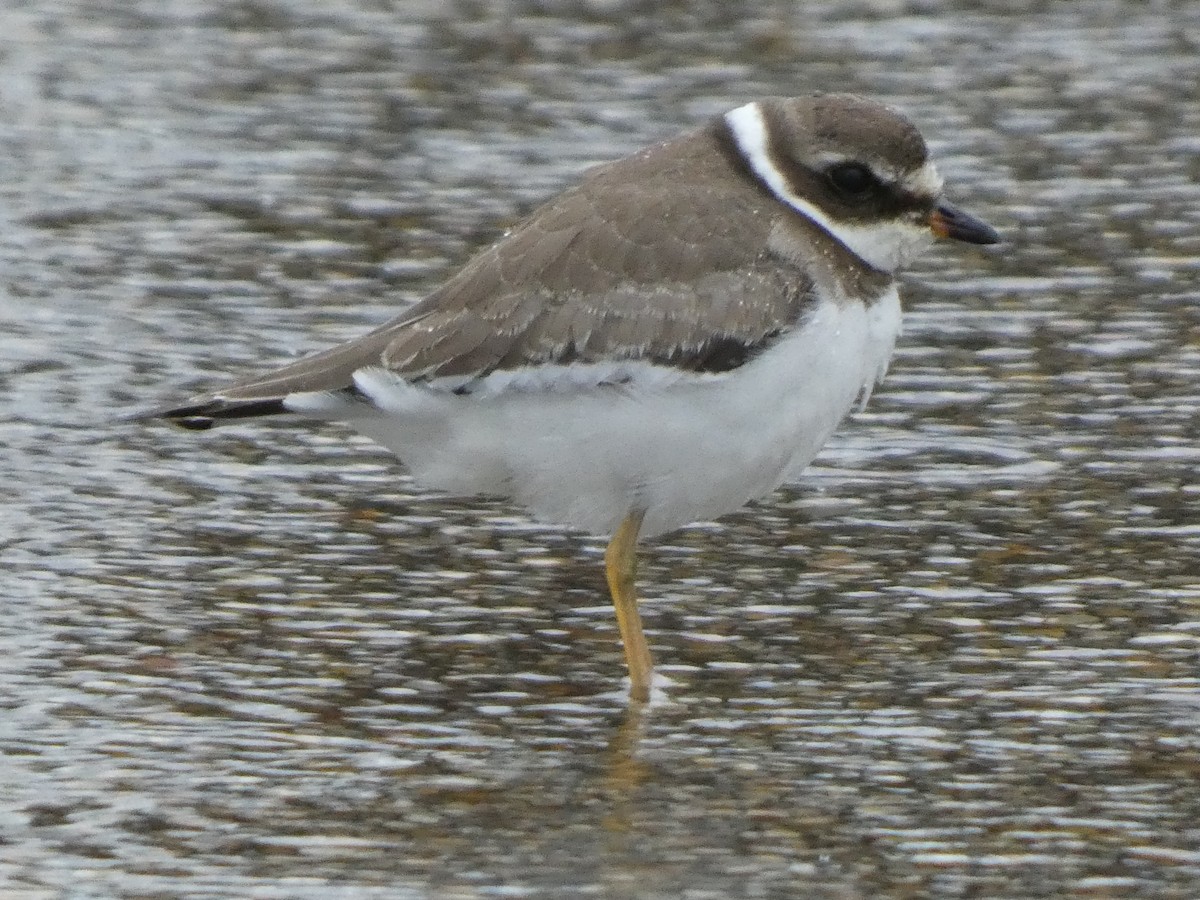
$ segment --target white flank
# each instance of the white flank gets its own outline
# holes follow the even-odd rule
[[[372,403],[335,401],[327,395],[295,395],[287,400],[289,408],[343,421],[397,453],[421,485],[462,495],[489,494],[514,498],[541,520],[609,535],[632,508],[647,510],[642,533],[648,536],[732,511],[767,493],[809,463],[844,416],[885,372],[900,325],[900,303],[894,288],[871,305],[820,301],[799,327],[747,365],[721,375],[664,374],[665,367],[642,364],[624,366],[625,384],[599,385],[568,367],[549,367],[535,380],[523,380],[479,394],[458,395],[435,387],[411,384],[379,368],[357,372],[354,382]]]
[[[871,267],[892,274],[932,241],[932,234],[927,226],[902,220],[891,220],[872,225],[862,225],[835,221],[817,206],[792,191],[786,179],[773,162],[770,156],[766,122],[759,103],[752,102],[725,114],[725,120],[744,159],[761,181],[780,200],[818,225]],[[928,163],[916,176],[923,183],[927,181],[940,183],[940,178]]]

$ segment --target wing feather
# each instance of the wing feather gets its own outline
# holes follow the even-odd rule
[[[593,171],[578,186],[558,196],[473,259],[438,290],[395,319],[360,338],[254,378],[247,379],[154,414],[202,428],[217,418],[285,411],[281,400],[292,393],[351,391],[356,370],[382,366],[410,381],[432,384],[443,377],[457,386],[499,371],[546,363],[597,362],[639,359],[703,371],[721,371],[738,366],[800,320],[813,286],[798,266],[767,249],[775,205],[752,179],[729,175],[715,125]]]

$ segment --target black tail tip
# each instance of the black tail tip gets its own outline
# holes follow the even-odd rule
[[[185,429],[196,431],[208,430],[221,421],[281,414],[288,412],[284,406],[281,398],[250,400],[228,400],[217,398],[181,406],[163,407],[129,416],[129,421],[165,420]]]
[[[215,424],[214,418],[210,416],[190,415],[168,415],[160,417],[177,426],[188,430],[197,431],[202,431],[211,429]]]

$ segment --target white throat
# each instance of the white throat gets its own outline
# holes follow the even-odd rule
[[[770,156],[766,121],[758,102],[753,102],[726,113],[724,117],[740,153],[754,173],[776,198],[815,223],[865,263],[873,268],[890,274],[914,257],[932,241],[932,234],[927,226],[896,219],[865,225],[835,221],[816,205],[795,193]],[[930,162],[918,173],[923,182],[940,185],[940,178]]]

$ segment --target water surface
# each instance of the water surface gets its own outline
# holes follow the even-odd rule
[[[0,76],[0,446],[0,594],[0,894],[26,897],[1193,897],[1200,893],[1200,526],[1196,525],[1200,341],[1200,159],[1196,6],[1177,2],[978,5],[964,2],[807,4],[471,3],[57,3],[5,4]],[[926,132],[956,200],[1000,227],[1009,243],[993,251],[940,247],[906,278],[907,327],[888,380],[798,484],[745,511],[669,535],[643,552],[644,615],[671,701],[637,716],[622,701],[623,663],[602,581],[602,541],[536,526],[508,505],[423,494],[383,451],[337,428],[237,427],[199,436],[118,421],[119,414],[359,333],[436,286],[468,254],[581,171],[759,95],[858,90],[904,109]]]

